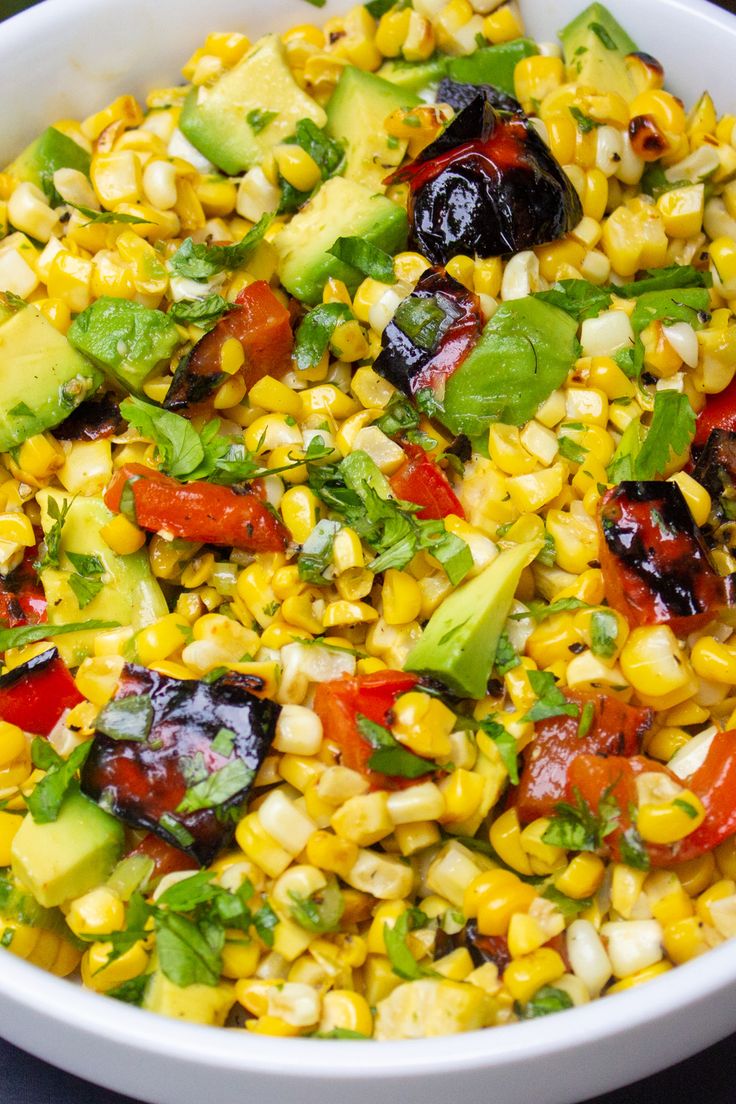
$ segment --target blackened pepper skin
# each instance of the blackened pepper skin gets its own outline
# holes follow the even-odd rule
[[[444,264],[457,254],[488,257],[525,250],[561,237],[581,221],[582,208],[575,189],[529,121],[523,115],[495,111],[483,90],[458,114],[441,135],[422,152],[416,160],[390,177],[389,182],[409,182],[410,246],[427,256],[434,264]]]
[[[607,599],[610,605],[624,615],[632,626],[668,623],[676,634],[684,635],[707,624],[723,607],[734,603],[734,576],[719,576],[710,562],[707,546],[689,511],[678,484],[665,481],[624,481],[605,495],[600,507],[601,561]]]
[[[146,695],[150,700],[154,718],[145,740],[113,739],[99,731],[81,774],[82,791],[129,825],[148,830],[192,856],[200,865],[207,865],[231,839],[238,812],[249,791],[250,783],[216,806],[177,815],[177,809],[191,784],[191,769],[211,775],[239,757],[253,778],[269,751],[280,707],[249,692],[257,688],[250,677],[230,672],[211,684],[173,679],[137,665],[125,665],[114,700]],[[223,730],[234,735],[231,750],[215,750],[211,745]]]

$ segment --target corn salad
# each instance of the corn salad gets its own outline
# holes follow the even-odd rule
[[[664,72],[597,3],[563,31],[560,44],[531,42],[517,0],[421,0],[394,5],[373,1],[320,24],[307,22],[252,43],[242,31],[211,33],[182,67],[183,84],[119,98],[83,119],[60,119],[0,174],[0,638],[0,944],[8,952],[107,996],[195,1022],[283,1037],[407,1039],[493,1027],[574,1007],[656,978],[736,935],[736,664],[733,503],[736,481],[736,116],[720,116],[707,92],[689,111],[667,87]]]

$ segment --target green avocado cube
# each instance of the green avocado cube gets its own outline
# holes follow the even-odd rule
[[[13,841],[11,848],[13,874],[21,886],[27,889],[43,907],[50,908],[82,895],[106,880],[122,851],[124,842],[124,828],[115,818],[76,790],[67,796],[55,821],[42,824],[35,822],[29,813],[25,818]]]
[[[147,378],[159,364],[169,360],[181,340],[175,323],[162,311],[148,308],[136,302],[103,295],[77,317],[68,331],[67,338],[72,345],[109,374],[115,381],[131,391],[138,392]]]
[[[519,38],[507,43],[481,48],[466,56],[451,58],[448,65],[448,74],[453,80],[473,84],[487,84],[501,89],[511,95],[515,95],[514,73],[517,63],[525,58],[537,55],[539,50],[536,44],[531,39]]]
[[[279,276],[282,284],[293,296],[310,305],[321,303],[323,288],[330,277],[343,281],[352,295],[365,277],[362,272],[330,255],[328,251],[340,236],[355,236],[365,239],[392,255],[404,248],[408,231],[406,211],[383,195],[355,181],[334,176],[324,183],[317,193],[273,240],[279,259]]]
[[[234,986],[225,982],[215,986],[200,984],[181,986],[176,984],[165,976],[159,967],[151,974],[145,990],[142,1006],[147,1010],[173,1018],[211,1026],[222,1026],[235,1000]]]
[[[18,181],[30,182],[41,188],[49,196],[53,196],[53,173],[60,168],[73,168],[88,176],[90,168],[91,155],[65,134],[53,127],[49,127],[23,151],[7,168],[7,172]]]
[[[626,56],[637,51],[638,47],[605,6],[594,2],[558,33],[563,47],[568,80],[592,87],[601,92],[617,92],[629,101],[636,96],[638,89],[626,64]]]

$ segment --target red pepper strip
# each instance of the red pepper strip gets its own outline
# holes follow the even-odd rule
[[[611,756],[633,756],[640,750],[643,737],[651,724],[652,714],[650,710],[633,708],[615,697],[600,693],[567,692],[566,697],[577,704],[582,712],[589,702],[595,711],[586,735],[579,736],[580,717],[560,716],[537,722],[535,739],[525,750],[519,785],[512,801],[522,822],[527,823],[539,817],[553,816],[556,804],[564,799],[570,766],[580,755]]]
[[[229,487],[197,481],[184,484],[137,463],[123,466],[115,475],[105,495],[105,502],[109,509],[118,512],[125,487],[131,487],[137,524],[142,528],[154,532],[163,530],[185,540],[234,547],[254,552],[282,551],[289,541],[287,530],[254,491],[242,492]]]
[[[698,857],[711,850],[736,832],[736,731],[718,732],[714,737],[704,763],[687,779],[679,781],[699,797],[706,810],[706,818],[698,828],[673,847],[676,853],[671,861],[682,862]]]
[[[138,846],[131,851],[129,855],[141,855],[152,859],[154,866],[148,883],[157,882],[166,875],[188,870],[197,869],[197,864],[192,857],[153,834],[147,834]]]
[[[397,498],[413,503],[422,507],[416,516],[420,519],[440,519],[452,514],[464,519],[465,513],[462,505],[452,488],[444,472],[430,459],[422,448],[408,443],[404,447],[409,457],[389,479],[393,492]]]
[[[705,406],[697,416],[693,446],[705,446],[711,430],[719,428],[731,431],[736,431],[736,378],[723,391],[717,394],[708,396]]]
[[[0,578],[0,625],[12,628],[29,624],[39,624],[47,621],[47,605],[45,596],[36,571],[33,565],[38,556],[38,546],[26,549],[22,562],[8,575]]]
[[[342,765],[360,772],[369,779],[373,789],[394,789],[413,784],[415,780],[390,777],[370,769],[368,762],[375,750],[359,732],[356,721],[357,714],[361,714],[375,723],[385,726],[389,724],[389,714],[397,698],[413,689],[419,680],[414,675],[396,671],[386,670],[355,678],[346,678],[319,684],[315,693],[314,708],[322,723],[326,739],[340,747]]]
[[[4,721],[18,726],[25,731],[48,737],[66,710],[72,708],[83,700],[65,664],[59,657],[55,646],[0,676],[0,718]]]
[[[167,409],[180,411],[204,402],[227,377],[221,366],[222,348],[233,337],[241,343],[245,357],[243,375],[248,389],[265,375],[281,376],[290,368],[293,339],[289,310],[280,302],[266,281],[257,281],[242,290],[236,298],[236,306],[223,317],[196,345],[177,370],[164,404]]]

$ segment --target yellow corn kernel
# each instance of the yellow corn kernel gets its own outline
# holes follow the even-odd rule
[[[451,746],[449,736],[455,724],[455,716],[441,701],[419,691],[412,691],[399,697],[394,705],[394,719],[392,730],[397,740],[416,754],[433,758],[440,758],[449,754]]]
[[[358,412],[360,408],[356,402],[332,384],[326,383],[305,390],[300,393],[302,405],[302,417],[306,419],[313,415],[324,417],[326,413],[339,421],[343,420]],[[381,285],[384,291],[386,285]]]
[[[119,930],[125,925],[125,911],[124,906],[118,895],[111,889],[105,886],[101,886],[72,901],[66,917],[67,924],[76,935],[97,935]]]
[[[690,897],[696,897],[706,889],[714,879],[716,872],[716,865],[714,856],[710,851],[697,858],[677,865],[675,872],[684,889]]]
[[[567,238],[536,249],[535,251],[540,263],[540,272],[544,279],[553,282],[562,277],[567,270],[568,266],[579,270],[586,253],[585,247],[572,239]]]
[[[618,981],[607,989],[607,993],[612,993],[622,992],[648,981],[669,971],[672,969],[672,964],[665,962],[660,962],[645,968],[623,979]]]
[[[502,861],[519,873],[532,876],[533,872],[529,858],[523,846],[517,810],[512,807],[497,817],[491,826],[489,835],[491,844]]]
[[[152,662],[166,659],[183,646],[190,636],[191,628],[185,618],[178,614],[172,613],[158,619],[150,625],[139,631],[135,639],[135,646],[141,662],[148,667]]]
[[[646,742],[646,752],[648,756],[666,763],[672,758],[674,754],[688,743],[691,737],[681,728],[670,726],[664,726],[653,734]]]
[[[561,493],[565,480],[565,470],[559,462],[544,470],[525,475],[519,475],[509,478],[507,482],[507,489],[513,503],[521,513],[537,512],[554,499]]]
[[[249,402],[253,405],[274,413],[282,413],[296,418],[301,412],[301,402],[298,394],[275,378],[267,375],[258,380],[251,388],[249,392]]]
[[[692,959],[705,952],[709,948],[704,938],[700,920],[695,916],[690,916],[676,921],[665,926],[663,932],[663,943],[666,954],[675,965],[680,965]]]
[[[402,47],[408,35],[411,11],[407,9],[400,10],[392,9],[384,14],[381,18],[376,31],[375,42],[377,47],[385,57],[397,57],[401,53]]]
[[[9,722],[0,721],[0,769],[7,767],[21,756],[25,754],[27,745],[24,733],[18,726]]]
[[[661,89],[653,89],[641,93],[632,100],[629,106],[631,117],[648,115],[653,118],[659,128],[663,131],[678,135],[684,134],[687,126],[687,118],[681,101],[669,93]]]
[[[525,111],[530,112],[534,110],[534,101],[540,102],[562,85],[564,78],[564,66],[561,58],[539,55],[521,59],[514,69],[514,84],[516,97],[520,100]]]
[[[325,607],[322,620],[322,627],[329,628],[370,623],[378,620],[378,614],[376,610],[365,602],[340,599],[330,603]]]
[[[438,43],[441,49],[450,53],[464,52],[456,37],[457,33],[466,27],[475,23],[473,9],[468,0],[451,0],[433,16],[433,22]],[[482,20],[478,19],[477,24],[482,33]]]
[[[420,616],[422,601],[422,595],[419,585],[415,579],[406,572],[393,569],[388,569],[384,574],[384,581],[382,589],[382,604],[383,616],[387,624],[394,625],[405,624],[414,620]]]
[[[475,263],[473,258],[465,255],[456,255],[447,264],[446,269],[449,275],[450,275],[470,291],[474,291],[474,277]]]
[[[533,472],[537,466],[535,458],[529,454],[520,441],[520,435],[518,427],[495,422],[490,428],[488,446],[491,459],[502,471],[509,475],[515,476],[527,474]]]
[[[485,789],[485,782],[482,776],[464,768],[458,768],[438,783],[445,805],[442,815],[438,818],[441,823],[449,825],[463,822],[474,815],[480,807],[483,800]]]
[[[480,894],[477,904],[477,915],[478,931],[485,935],[505,935],[512,916],[518,912],[527,912],[537,895],[533,887],[526,884],[516,878],[513,882],[487,889]],[[499,875],[500,871],[489,872],[489,879],[492,872]]]
[[[81,694],[95,705],[102,707],[109,701],[115,692],[125,662],[123,656],[111,655],[113,656],[89,657],[84,659],[79,667],[74,681],[77,688]]]
[[[704,184],[696,184],[677,188],[661,195],[657,201],[657,207],[662,217],[665,231],[672,238],[691,238],[701,232],[705,207]]]
[[[558,870],[565,864],[566,854],[563,848],[545,842],[543,838],[551,823],[548,818],[542,817],[531,822],[521,832],[521,844],[525,852],[530,856],[532,872],[538,874],[550,873]]]
[[[0,867],[6,867],[10,866],[12,854],[12,843],[14,838],[21,826],[23,818],[12,813],[4,811],[0,811]]]
[[[575,855],[564,871],[555,878],[555,887],[568,896],[578,900],[592,896],[601,885],[605,872],[605,865],[599,857],[590,853]]]
[[[292,856],[271,837],[262,826],[256,813],[251,813],[241,820],[236,830],[236,839],[239,846],[252,861],[270,877],[274,878],[282,874],[292,861]]]
[[[81,969],[82,981],[85,986],[97,992],[106,992],[143,973],[148,963],[148,956],[143,943],[139,941],[113,961],[108,962],[114,946],[110,943],[100,942],[94,943],[82,958]]]
[[[732,836],[716,847],[714,851],[715,858],[720,872],[725,877],[736,881],[736,836]]]
[[[32,547],[36,543],[32,524],[27,515],[19,512],[0,514],[0,540],[20,545],[24,547]]]
[[[37,480],[46,480],[55,472],[62,468],[65,460],[65,454],[60,444],[49,434],[38,434],[26,439],[21,446],[18,455],[18,466],[22,472]]]
[[[710,907],[714,903],[733,896],[736,891],[736,883],[730,879],[723,879],[714,883],[698,896],[695,907],[697,916],[706,924],[713,926],[714,922]]]
[[[371,1036],[373,1028],[373,1019],[369,1005],[364,996],[351,990],[341,989],[334,989],[325,994],[322,1004],[322,1015],[319,1025],[320,1032],[330,1032],[340,1029],[354,1032],[362,1035]]]
[[[309,487],[296,486],[287,490],[281,500],[280,507],[283,520],[294,541],[301,544],[305,542],[317,523],[319,506],[319,501]]]
[[[668,707],[684,700],[695,692],[696,687],[694,675],[689,663],[682,653],[676,637],[668,625],[640,626],[632,631],[621,653],[621,667],[626,679],[645,701],[666,700]]]
[[[718,641],[714,638],[706,636],[699,639],[693,647],[691,654],[691,659],[695,672],[702,678],[715,682],[731,685],[736,684],[736,654],[731,647]]]
[[[627,919],[631,918],[632,911],[642,891],[647,875],[646,871],[638,870],[621,863],[615,863],[612,867],[611,890],[611,905],[623,918]]]
[[[523,1004],[529,1001],[540,988],[551,983],[560,978],[565,971],[564,961],[558,953],[550,948],[542,947],[533,953],[516,959],[509,964],[503,975],[503,982],[515,1000]]]
[[[513,958],[517,959],[532,953],[546,943],[549,937],[534,917],[524,913],[515,913],[510,920],[507,938],[509,950]]]
[[[498,8],[483,19],[483,35],[494,45],[505,43],[524,35],[524,25],[518,10],[515,6],[506,4]]]
[[[91,261],[74,255],[68,249],[62,249],[55,256],[50,266],[47,282],[48,296],[64,301],[72,312],[79,313],[86,309],[91,301],[91,284],[93,267]]]

